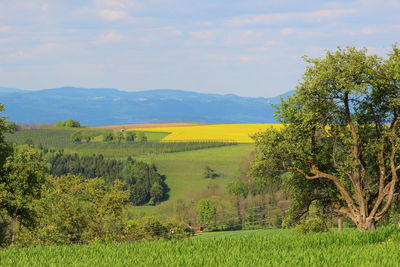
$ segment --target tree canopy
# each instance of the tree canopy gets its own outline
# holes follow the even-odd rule
[[[374,229],[376,224],[388,211],[396,195],[398,188],[398,172],[400,168],[399,148],[400,90],[400,49],[395,46],[385,59],[368,53],[366,49],[358,49],[349,47],[326,53],[325,57],[313,59],[305,58],[308,65],[302,79],[293,95],[282,101],[276,112],[276,117],[284,126],[283,130],[270,129],[255,136],[258,154],[252,165],[251,175],[270,184],[280,183],[285,186],[293,200],[289,219],[295,220],[306,214],[311,203],[316,203],[322,213],[348,216],[360,230]]]

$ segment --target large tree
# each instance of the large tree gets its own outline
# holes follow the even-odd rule
[[[276,113],[278,120],[284,125],[283,129],[270,129],[255,136],[258,155],[252,165],[252,175],[270,183],[278,182],[285,185],[291,194],[293,201],[290,216],[297,219],[308,212],[309,207],[313,202],[325,212],[346,216],[352,220],[361,231],[375,229],[375,225],[388,211],[396,196],[398,188],[398,178],[400,167],[399,149],[400,87],[400,50],[394,45],[392,52],[384,59],[374,55],[368,55],[365,49],[359,50],[353,47],[349,47],[326,53],[325,57],[313,59],[305,58],[308,65],[302,79],[293,95],[282,101]]]

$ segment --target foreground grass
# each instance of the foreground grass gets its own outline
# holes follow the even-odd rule
[[[132,243],[62,246],[30,248],[14,248],[0,250],[0,266],[7,266],[378,266],[398,266],[398,261],[400,257],[399,243],[390,241],[390,234],[393,229],[385,228],[374,232],[366,233],[351,231],[341,234],[335,233],[315,234],[301,236],[289,230],[268,230],[246,231],[202,235],[181,241],[155,241]]]

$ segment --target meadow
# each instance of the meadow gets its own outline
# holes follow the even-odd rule
[[[184,240],[166,241],[161,240],[130,243],[120,243],[22,248],[12,248],[0,251],[0,266],[7,266],[378,266],[397,266],[400,253],[399,247],[400,243],[398,230],[393,227],[385,227],[372,232],[361,232],[350,230],[340,233],[333,232],[304,235],[300,235],[290,230],[262,230],[210,233],[201,234]]]
[[[61,149],[68,153],[76,153],[82,155],[102,154],[106,157],[119,158],[125,158],[129,156],[134,156],[164,153],[169,153],[193,150],[230,145],[236,145],[233,143],[228,143],[212,141],[204,142],[186,142],[182,143],[172,142],[159,142],[168,135],[168,133],[152,132],[144,132],[147,138],[147,142],[143,143],[139,142],[127,142],[123,141],[119,143],[115,141],[110,143],[102,142],[102,135],[111,130],[99,129],[78,129],[83,131],[88,132],[94,135],[93,140],[88,143],[84,142],[80,143],[75,143],[71,141],[71,137],[77,129],[65,129],[49,128],[47,129],[41,129],[18,131],[12,134],[6,134],[6,141],[13,142],[19,144],[29,143],[47,148]],[[142,131],[134,131],[139,134]]]

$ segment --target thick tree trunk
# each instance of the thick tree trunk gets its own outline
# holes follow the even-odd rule
[[[375,230],[376,228],[375,223],[376,225],[374,218],[365,218],[367,219],[363,220],[356,222],[356,223],[358,230],[365,231]]]

